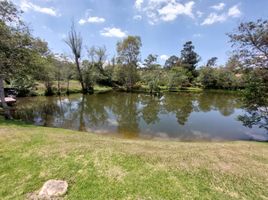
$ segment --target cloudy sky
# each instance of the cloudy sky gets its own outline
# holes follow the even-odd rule
[[[14,0],[14,3],[24,11],[23,18],[29,25],[34,35],[46,40],[52,50],[56,53],[65,53],[70,55],[70,52],[64,41],[71,25],[71,21],[73,20],[78,31],[83,35],[84,45],[89,47],[93,45],[101,46],[105,45],[107,49],[110,58],[116,54],[116,42],[128,35],[137,35],[141,36],[142,42],[142,60],[150,53],[159,55],[159,62],[163,63],[168,56],[175,55],[179,55],[183,44],[187,41],[192,40],[196,48],[196,51],[201,55],[202,59],[200,64],[205,63],[208,58],[215,56],[219,58],[219,64],[225,63],[231,49],[226,33],[230,32],[236,28],[240,22],[262,18],[268,18],[268,0],[159,0]],[[85,49],[83,55],[86,56]]]

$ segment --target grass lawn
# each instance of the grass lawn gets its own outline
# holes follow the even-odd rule
[[[253,142],[194,142],[131,140],[100,136],[88,133],[60,129],[37,127],[18,122],[7,122],[0,118],[0,199],[25,199],[29,193],[37,191],[47,179],[63,179],[69,183],[69,188],[65,199],[157,199],[268,199],[268,144]]]
[[[81,91],[81,83],[80,85],[79,81],[74,80],[70,80],[69,85],[69,90],[70,94],[73,93],[80,93]],[[94,92],[96,93],[98,93],[110,91],[113,89],[110,87],[103,86],[97,85],[94,86]],[[43,83],[38,83],[37,86],[37,90],[35,91],[37,95],[44,95],[45,93],[45,87]],[[66,82],[61,82],[61,90],[63,94],[66,93],[67,87],[67,86]],[[53,83],[53,90],[56,94],[57,90],[57,83],[55,80]]]

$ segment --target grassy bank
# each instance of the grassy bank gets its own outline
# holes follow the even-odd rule
[[[72,94],[77,93],[81,93],[81,86],[79,82],[80,81],[72,80],[69,83],[69,93]],[[104,86],[96,85],[94,87],[94,92],[97,93],[107,92],[113,90],[111,89],[113,88]],[[37,89],[34,93],[41,96],[45,94],[45,91],[46,89],[43,83],[38,83],[37,85]],[[67,89],[67,87],[66,82],[61,82],[60,86],[61,88],[61,93],[64,94],[66,93]],[[53,82],[53,92],[56,93],[57,93],[57,82]]]
[[[32,126],[17,122],[7,122],[0,118],[0,199],[25,199],[29,193],[37,191],[47,179],[63,179],[69,182],[69,189],[65,199],[196,199],[268,199],[268,144],[253,142],[226,142],[222,143],[161,141],[135,140],[129,140],[100,136],[88,133],[59,129]]]

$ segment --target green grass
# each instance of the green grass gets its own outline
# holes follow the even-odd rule
[[[170,91],[168,87],[166,86],[159,86],[160,90],[160,92],[183,92],[181,91],[190,92],[200,92],[204,91],[204,89],[197,87],[192,87],[178,88],[180,87],[175,88]],[[149,87],[148,85],[143,84],[138,88],[134,89],[134,92],[136,92],[149,93],[150,92]]]
[[[76,93],[80,93],[81,91],[81,86],[79,82],[80,81],[72,80],[69,83],[69,93],[71,94]],[[101,93],[111,91],[112,89],[111,87],[96,85],[94,87],[94,92],[97,93]],[[37,86],[37,90],[34,92],[38,95],[44,95],[45,93],[45,87],[43,83],[38,83]],[[66,93],[67,87],[66,82],[61,82],[61,91],[63,94]],[[55,80],[53,83],[53,90],[56,94],[57,92],[57,83]]]
[[[0,199],[25,199],[30,193],[38,191],[44,182],[49,179],[65,179],[69,184],[68,194],[63,199],[185,199],[268,199],[268,144],[253,142],[190,142],[147,140],[132,140],[100,136],[89,133],[60,129],[40,127],[29,125],[19,122],[7,122],[0,118]]]

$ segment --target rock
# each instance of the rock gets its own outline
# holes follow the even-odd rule
[[[43,186],[40,191],[38,195],[39,197],[44,198],[57,197],[62,196],[67,192],[68,184],[66,181],[60,180],[48,180]]]

